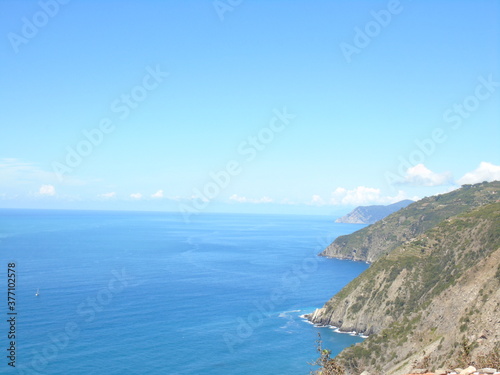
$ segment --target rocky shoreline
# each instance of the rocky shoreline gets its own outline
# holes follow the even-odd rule
[[[450,374],[467,375],[483,375],[500,374],[500,373],[497,369],[491,368],[476,369],[473,365],[465,369],[457,368],[453,370],[438,370],[434,372],[429,372],[426,370],[413,370],[413,373],[407,375],[446,375]],[[370,375],[366,371],[360,375]]]
[[[314,323],[313,318],[313,313],[310,314],[305,314],[300,316],[300,318],[304,320],[306,322],[313,325],[314,327],[323,328],[328,328],[333,330],[334,332],[342,334],[347,334],[351,336],[358,336],[365,339],[369,337],[365,332],[362,332],[354,330],[344,330],[337,326],[328,324],[324,324]]]
[[[414,369],[412,373],[406,375],[490,375],[494,374],[495,375],[499,375],[500,373],[499,369],[490,368],[476,369],[473,365],[465,369],[460,368],[456,368],[452,370],[441,369],[434,372],[429,372],[425,369]],[[372,375],[368,371],[364,371],[359,375]]]

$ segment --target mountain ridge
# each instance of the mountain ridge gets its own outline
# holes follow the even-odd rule
[[[407,206],[381,220],[349,235],[339,236],[324,250],[318,255],[322,256],[368,262],[372,263],[381,256],[391,251],[405,242],[423,233],[441,222],[441,221],[485,204],[491,203],[500,198],[500,181],[496,181],[489,183],[481,183],[473,185],[465,185],[461,188],[448,193],[424,198]]]

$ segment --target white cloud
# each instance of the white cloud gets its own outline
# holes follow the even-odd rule
[[[316,194],[312,196],[310,204],[315,205],[325,205],[326,203],[323,198],[319,195]]]
[[[262,197],[258,199],[253,199],[245,197],[239,196],[236,194],[234,194],[229,197],[229,200],[241,203],[257,203],[255,204],[264,203],[270,203],[274,200],[266,196]]]
[[[361,205],[369,203],[378,202],[380,199],[381,190],[379,189],[361,186],[357,187],[357,188],[350,190],[340,187],[333,191],[331,197],[331,204],[357,205]]]
[[[99,197],[108,199],[110,198],[114,198],[116,196],[116,192],[110,192],[108,193],[104,193],[99,195]]]
[[[142,194],[140,193],[134,193],[130,194],[130,197],[134,199],[140,199],[142,198]]]
[[[202,195],[201,197],[197,195],[192,195],[190,198],[190,200],[194,201],[195,200],[200,200],[205,203],[210,202],[210,200],[206,198],[206,197]]]
[[[258,201],[257,199],[256,203],[272,203],[273,201],[273,199],[269,197],[265,196],[263,197],[261,197]]]
[[[238,202],[243,203],[247,202],[247,198],[245,197],[241,197],[236,194],[234,194],[229,197],[229,200]]]
[[[498,166],[488,162],[481,162],[478,168],[471,172],[467,173],[462,177],[458,181],[459,184],[472,184],[479,183],[485,181],[491,181],[500,180],[500,166]]]
[[[424,164],[418,164],[413,167],[408,168],[404,177],[403,184],[409,184],[417,186],[439,186],[452,183],[452,176],[449,172],[441,173],[436,173],[427,168]]]
[[[409,198],[405,192],[400,190],[395,196],[387,196],[383,195],[380,189],[362,186],[359,186],[351,190],[341,187],[332,192],[331,197],[328,204],[333,205],[354,205],[358,206],[361,205],[390,204],[406,199],[418,200],[418,197],[413,197]],[[320,197],[316,195],[313,198],[313,202],[317,203],[324,200]]]
[[[56,194],[55,187],[52,185],[42,185],[39,190],[39,195],[48,196],[53,196]]]
[[[158,190],[158,191],[150,196],[153,198],[162,198],[164,197],[164,193],[163,190]]]

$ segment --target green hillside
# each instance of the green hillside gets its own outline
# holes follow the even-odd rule
[[[446,219],[483,205],[492,203],[500,199],[500,181],[472,185],[465,185],[461,188],[449,193],[425,198],[406,207],[367,227],[349,235],[339,237],[319,255],[323,256],[372,262],[389,253],[395,248],[427,231]]]
[[[308,318],[316,323],[334,325],[345,331],[356,331],[370,334],[369,338],[362,343],[344,350],[338,357],[348,369],[350,374],[358,374],[363,370],[369,370],[371,374],[394,375],[408,373],[415,368],[435,369],[453,365],[464,358],[464,349],[468,351],[468,361],[487,367],[488,355],[498,350],[500,333],[500,203],[485,204],[495,198],[498,182],[467,187],[454,192],[412,204],[404,215],[409,223],[419,223],[419,228],[431,228],[420,235],[402,243],[387,254],[381,252],[372,266]],[[462,210],[468,206],[468,212],[450,218],[454,212]],[[429,216],[420,220],[421,215]]]

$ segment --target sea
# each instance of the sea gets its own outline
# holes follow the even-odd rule
[[[305,375],[315,368],[311,364],[319,356],[316,350],[319,333],[324,347],[330,349],[334,355],[347,347],[363,340],[359,335],[336,332],[335,327],[318,327],[306,321],[302,315],[312,312],[368,267],[365,263],[331,259],[317,256],[334,238],[361,229],[363,225],[334,223],[330,216],[232,214],[199,214],[187,222],[177,213],[141,212],[1,209],[0,214],[0,287],[1,296],[0,343],[2,347],[0,374],[107,375],[147,374],[152,375],[195,375]],[[8,304],[8,287],[13,287],[10,301],[15,303]],[[15,283],[8,274],[15,274]]]

